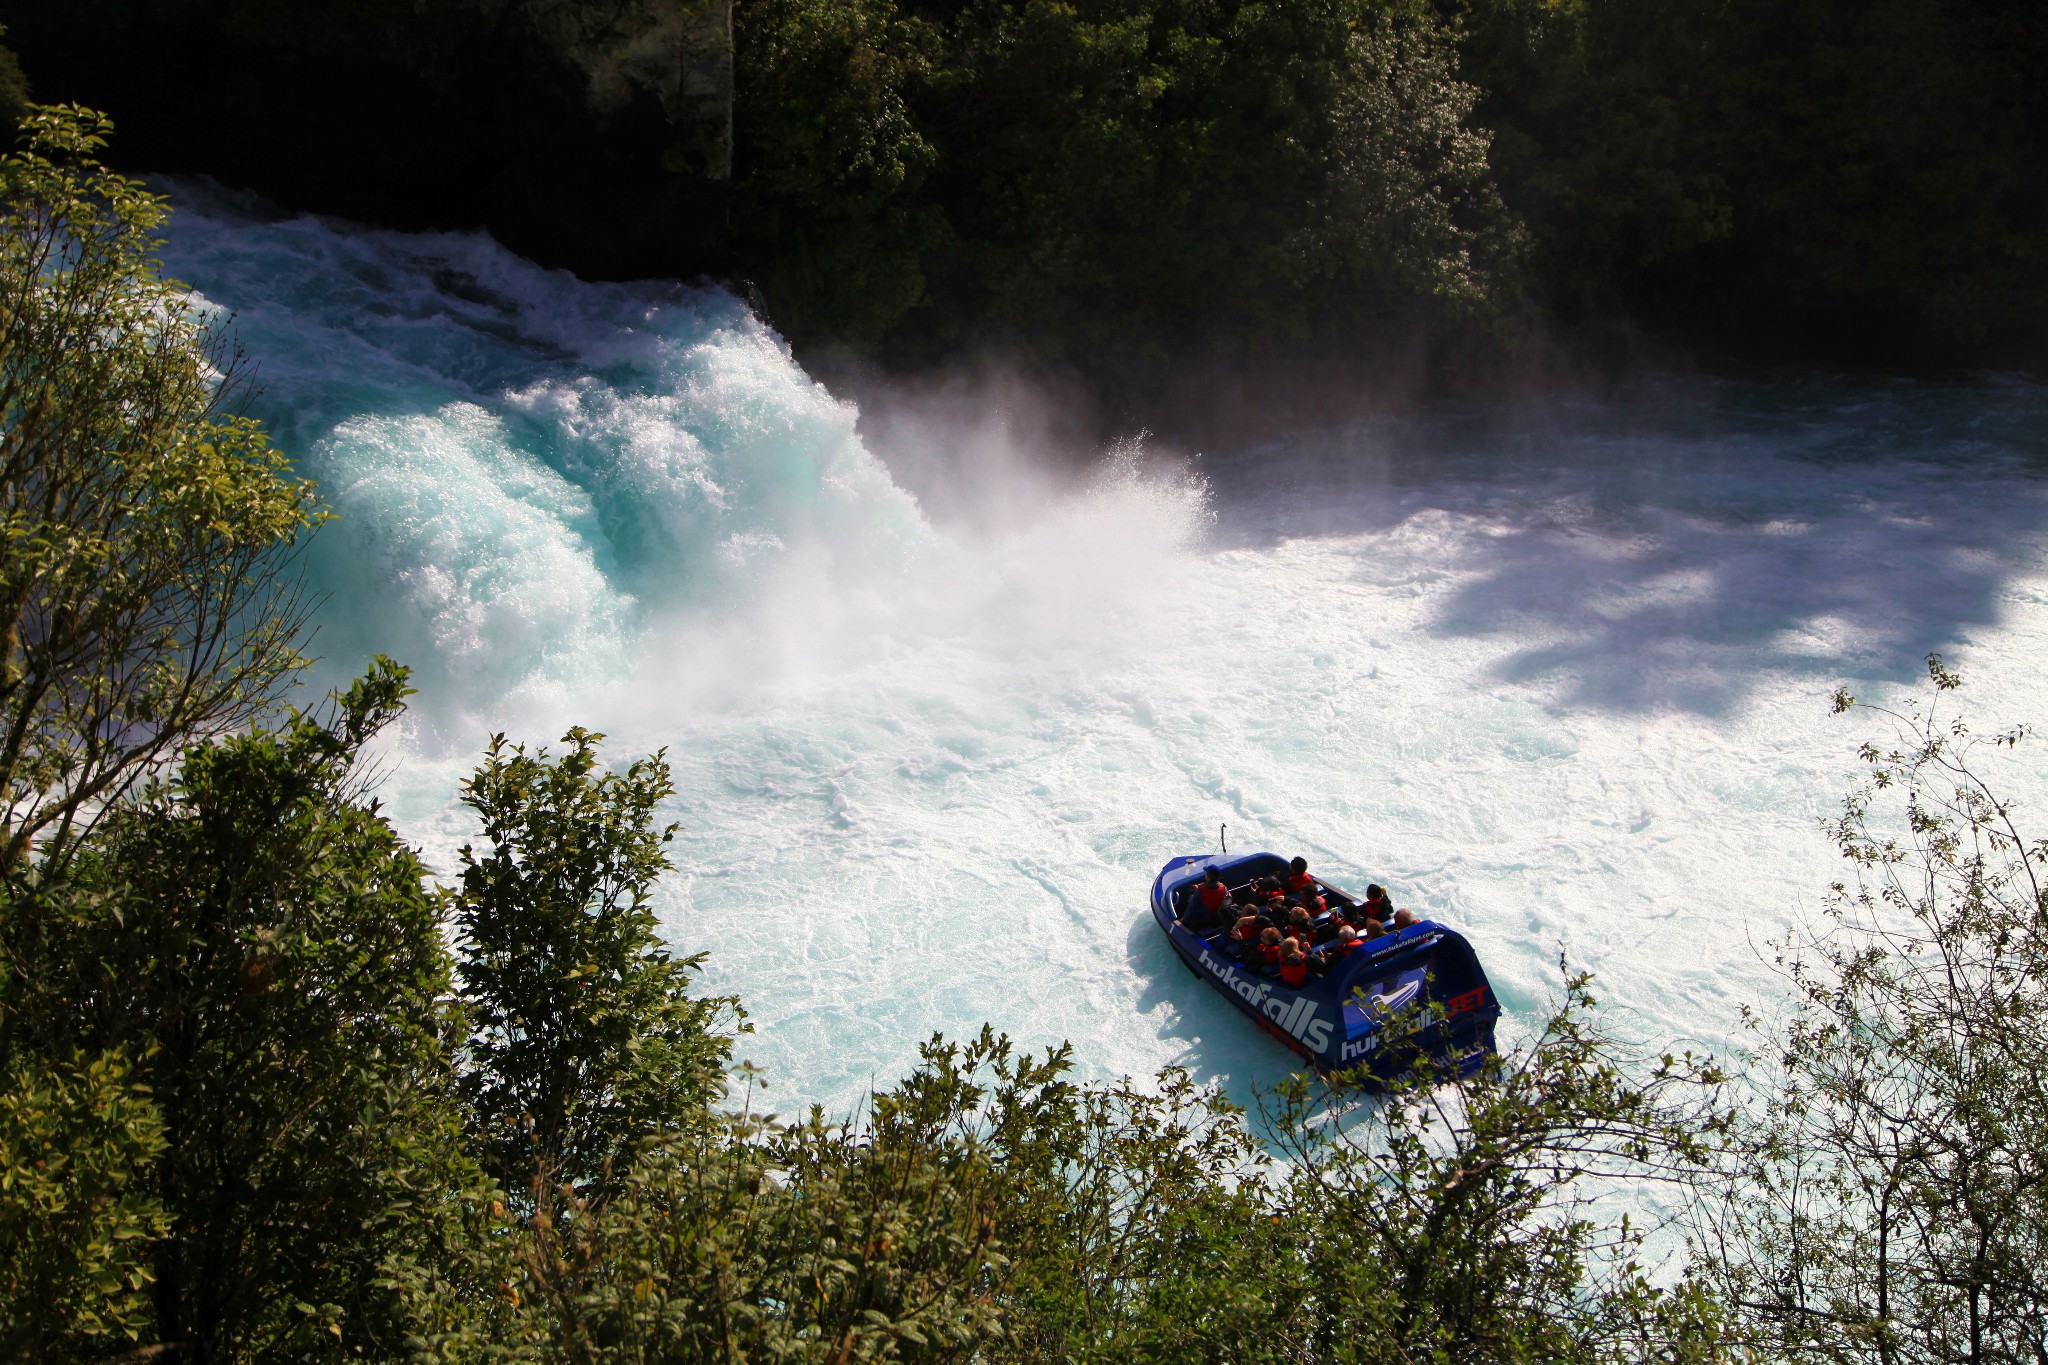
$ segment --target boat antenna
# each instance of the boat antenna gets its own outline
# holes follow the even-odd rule
[[[1227,854],[1227,823],[1224,823],[1219,826],[1219,842],[1223,853]]]

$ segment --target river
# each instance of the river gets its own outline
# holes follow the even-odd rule
[[[491,731],[546,744],[576,723],[606,732],[615,758],[667,748],[680,828],[658,910],[678,950],[708,952],[703,987],[742,996],[755,1027],[738,1051],[765,1070],[772,1105],[846,1108],[906,1067],[921,1039],[993,1025],[1034,1046],[1067,1039],[1090,1076],[1185,1065],[1245,1100],[1291,1062],[1174,963],[1144,914],[1145,888],[1165,857],[1216,846],[1298,853],[1340,886],[1370,881],[1470,934],[1508,1009],[1503,1038],[1524,1037],[1556,990],[1560,954],[1593,971],[1614,1026],[1653,1045],[1739,1046],[1741,1007],[1782,1001],[1769,943],[1818,911],[1843,866],[1823,835],[1878,719],[1828,714],[1836,686],[1894,703],[1925,695],[1923,656],[1938,650],[1970,680],[1962,701],[1978,725],[2043,719],[2036,681],[2048,654],[2048,391],[1995,377],[1940,385],[1825,376],[1652,376],[1608,394],[1352,426],[1201,454],[1118,447],[1080,477],[983,425],[899,451],[863,439],[854,409],[806,377],[773,333],[728,293],[669,284],[592,285],[536,268],[477,236],[401,235],[272,214],[202,186],[182,183],[165,256],[171,273],[229,312],[263,390],[254,405],[338,513],[309,547],[323,685],[382,650],[413,666],[421,696],[380,758],[392,818],[445,871],[468,832],[455,788]],[[2043,770],[2023,747],[2000,779],[2039,808]]]

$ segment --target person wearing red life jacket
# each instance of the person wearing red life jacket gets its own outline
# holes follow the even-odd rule
[[[1190,932],[1204,937],[1232,926],[1236,920],[1228,891],[1210,868],[1204,881],[1196,886],[1182,901],[1178,916],[1181,925]]]
[[[1239,957],[1244,960],[1250,961],[1263,928],[1257,915],[1245,912],[1236,922],[1230,933],[1230,937]]]
[[[1298,989],[1306,985],[1309,974],[1309,966],[1306,958],[1298,947],[1285,955],[1280,966],[1280,977],[1283,984],[1293,988]]]
[[[1310,970],[1317,975],[1324,974],[1336,968],[1348,954],[1365,946],[1364,938],[1348,924],[1340,923],[1331,939],[1310,951],[1308,955]]]
[[[1305,892],[1314,891],[1317,882],[1308,871],[1308,865],[1304,857],[1297,856],[1291,860],[1288,877],[1284,880],[1284,889],[1292,897],[1298,898]]]
[[[1367,887],[1365,900],[1362,907],[1365,917],[1386,924],[1390,923],[1394,916],[1395,911],[1384,888],[1377,884],[1372,884]]]
[[[1257,947],[1258,960],[1268,969],[1277,968],[1281,961],[1283,953],[1283,940],[1278,927],[1268,927],[1261,933]]]

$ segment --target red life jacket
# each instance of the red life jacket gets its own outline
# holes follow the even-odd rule
[[[1306,959],[1283,963],[1280,968],[1280,977],[1283,984],[1297,989],[1306,983],[1309,971]]]
[[[1368,899],[1361,904],[1367,917],[1385,922],[1392,920],[1394,909],[1390,900],[1384,897],[1377,900]]]
[[[1286,890],[1291,893],[1298,893],[1315,885],[1315,880],[1312,874],[1305,872],[1298,874],[1291,874],[1285,882]]]
[[[1198,886],[1197,891],[1204,909],[1212,913],[1219,909],[1230,893],[1227,887],[1219,881],[1213,884],[1205,882]]]
[[[1258,946],[1260,955],[1267,965],[1276,965],[1280,963],[1283,951],[1282,945],[1277,943],[1269,944],[1263,943]]]

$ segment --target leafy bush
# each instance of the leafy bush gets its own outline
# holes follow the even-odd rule
[[[1276,1139],[1295,1170],[1285,1187],[1288,1220],[1306,1229],[1308,1351],[1317,1359],[1372,1361],[1490,1360],[1615,1361],[1716,1359],[1721,1311],[1701,1279],[1663,1283],[1643,1263],[1646,1231],[1612,1208],[1616,1187],[1668,1183],[1682,1198],[1713,1167],[1733,1116],[1717,1102],[1725,1076],[1711,1060],[1690,1054],[1643,1058],[1620,1046],[1596,1019],[1589,976],[1567,975],[1563,997],[1538,1037],[1520,1051],[1491,1058],[1467,1078],[1427,1064],[1363,1113],[1351,1113],[1302,1078],[1282,1087]]]
[[[128,1056],[165,1135],[141,1180],[168,1223],[146,1248],[154,1337],[200,1359],[317,1359],[392,1352],[404,1336],[399,1301],[384,1283],[390,1261],[429,1255],[455,1215],[450,1200],[480,1180],[461,1151],[449,1048],[453,1023],[441,901],[425,881],[425,867],[359,792],[358,754],[402,704],[403,672],[384,662],[335,700],[331,716],[292,715],[281,728],[192,747],[176,771],[106,817],[49,900],[71,913],[16,993],[17,1040],[49,1056],[69,1037]]]
[[[9,1360],[40,1361],[103,1358],[141,1339],[151,1323],[149,1246],[168,1226],[161,1206],[135,1172],[153,1162],[166,1147],[162,1119],[116,1052],[93,1056],[77,1052],[40,1058],[17,1057],[0,1085],[0,1354]]]
[[[303,609],[277,557],[316,519],[310,486],[295,480],[256,422],[232,413],[234,359],[207,319],[192,316],[180,287],[162,277],[153,255],[164,201],[95,162],[107,134],[105,119],[89,111],[39,108],[27,119],[23,149],[0,160],[0,625],[0,876],[14,876],[39,838],[43,863],[51,867],[92,816],[192,740],[235,731],[260,714],[295,673]]]
[[[673,788],[663,754],[637,761],[618,774],[599,771],[595,750],[602,736],[575,728],[559,761],[493,737],[484,763],[462,790],[481,822],[485,847],[464,846],[455,920],[461,958],[461,997],[469,1022],[463,1090],[474,1142],[494,1177],[514,1192],[564,1181],[601,1184],[626,1166],[638,1142],[682,1126],[722,1093],[727,1041],[712,1030],[729,1001],[690,997],[690,974],[702,958],[673,959],[662,945],[647,897],[669,863],[663,850],[675,827],[656,828],[654,810]]]
[[[2012,807],[1972,764],[1979,739],[1936,705],[1880,713],[1897,727],[1892,742],[1863,746],[1869,779],[1847,802],[1832,831],[1856,878],[1836,887],[1827,922],[1781,957],[1795,992],[1796,1011],[1764,1036],[1764,1105],[1746,1131],[1746,1153],[1713,1239],[1730,1299],[1767,1355],[1844,1362],[2027,1362],[2048,1353],[2048,1078],[2048,892],[2040,878],[2048,841],[2024,835]],[[1939,699],[1960,683],[1935,657],[1929,664]],[[2019,744],[2024,730],[1991,736],[1994,749]]]

